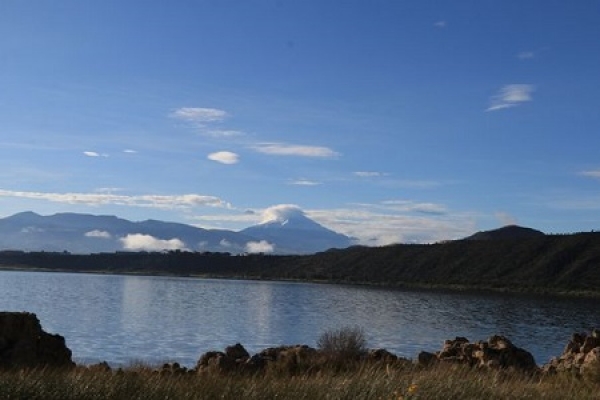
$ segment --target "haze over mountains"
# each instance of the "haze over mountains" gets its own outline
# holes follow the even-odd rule
[[[85,214],[66,213],[44,216],[31,212],[23,212],[0,220],[0,250],[47,251],[66,251],[80,254],[122,251],[147,251],[184,250],[204,252],[228,252],[233,254],[248,253],[297,254],[309,254],[333,248],[344,248],[354,244],[353,239],[323,227],[300,212],[274,215],[271,219],[238,232],[224,230],[199,228],[190,225],[152,220],[134,222],[113,216],[101,216]]]

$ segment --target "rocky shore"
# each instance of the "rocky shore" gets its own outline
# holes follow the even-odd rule
[[[338,367],[348,363],[408,364],[421,367],[443,364],[460,364],[479,369],[513,370],[528,373],[553,374],[564,373],[580,376],[589,375],[600,376],[600,331],[594,330],[590,333],[575,333],[567,343],[562,354],[554,358],[547,364],[538,367],[531,352],[516,346],[506,337],[495,335],[484,341],[472,342],[462,336],[445,342],[439,352],[420,352],[415,360],[401,358],[384,349],[367,349],[348,353],[334,352],[302,345],[283,346],[268,348],[252,355],[239,342],[220,351],[210,351],[201,355],[194,369],[189,369],[176,363],[165,364],[155,371],[162,374],[202,374],[219,373],[256,374],[270,368],[290,372],[315,372],[324,367],[336,363]],[[72,353],[62,336],[45,332],[35,314],[24,312],[0,312],[0,369],[5,370],[41,368],[59,368],[68,369],[77,367],[71,358]],[[111,367],[106,362],[98,364],[79,367],[109,371]]]

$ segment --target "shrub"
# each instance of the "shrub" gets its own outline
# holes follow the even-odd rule
[[[330,357],[339,360],[351,360],[358,359],[367,352],[367,343],[365,334],[362,328],[356,326],[354,327],[344,327],[334,330],[330,330],[323,332],[317,341],[317,348]]]

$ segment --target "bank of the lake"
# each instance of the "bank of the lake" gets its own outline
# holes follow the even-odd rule
[[[0,252],[0,267],[55,271],[183,276],[241,279],[296,281],[359,284],[407,288],[427,288],[551,294],[600,297],[600,232],[565,235],[551,235],[521,239],[482,241],[463,240],[425,245],[395,245],[376,248],[356,247],[303,256],[275,256],[259,254],[233,255],[226,253],[196,253],[175,251],[162,253],[108,253],[84,255],[64,253],[5,251]]]

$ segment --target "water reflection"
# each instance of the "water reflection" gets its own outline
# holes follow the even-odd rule
[[[130,276],[120,276],[2,271],[0,275],[0,310],[35,311],[47,331],[64,335],[78,362],[94,362],[106,360],[113,364],[121,364],[136,360],[159,362],[170,360],[193,366],[201,353],[210,350],[218,350],[239,341],[252,353],[269,346],[300,343],[314,345],[322,331],[355,324],[364,328],[370,347],[383,347],[399,355],[413,358],[419,350],[438,350],[445,339],[464,336],[472,340],[483,340],[493,334],[505,334],[517,345],[532,351],[539,365],[560,352],[572,332],[588,330],[600,324],[600,308],[597,300],[544,298],[531,296],[391,290],[381,288],[293,283]]]

